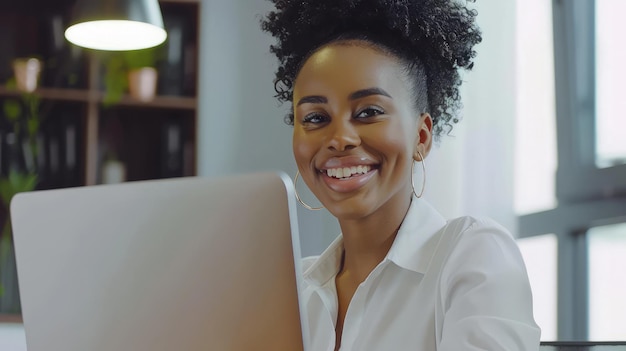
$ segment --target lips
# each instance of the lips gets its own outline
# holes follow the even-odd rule
[[[328,159],[319,170],[326,185],[334,191],[343,193],[357,190],[367,183],[377,172],[377,164],[365,157],[343,157]]]

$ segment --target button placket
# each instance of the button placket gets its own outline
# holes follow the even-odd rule
[[[380,274],[386,264],[386,260],[384,260],[369,274],[365,281],[360,284],[357,288],[348,307],[345,318],[340,351],[346,351],[353,350],[356,345],[354,345],[356,340],[362,340],[359,336],[359,331],[361,330],[361,326],[366,309],[369,293],[372,288],[373,283]]]

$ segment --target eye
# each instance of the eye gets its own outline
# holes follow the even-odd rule
[[[314,113],[306,114],[302,120],[302,124],[320,124],[328,121],[328,117],[326,115],[319,113]]]
[[[368,106],[357,113],[354,118],[359,119],[372,117],[386,113],[383,109],[377,106]]]

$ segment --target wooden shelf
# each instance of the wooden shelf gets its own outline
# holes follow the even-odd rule
[[[0,314],[0,323],[23,323],[23,319],[21,314]]]
[[[144,107],[165,108],[193,110],[197,108],[197,99],[194,97],[170,96],[156,96],[153,100],[145,102],[136,100],[126,94],[122,99],[114,104],[116,106],[133,106]],[[40,98],[49,100],[68,101],[91,103],[102,103],[105,94],[101,92],[93,92],[88,90],[57,88],[41,88],[34,91]],[[0,87],[0,96],[16,97],[20,95],[20,91],[9,90],[4,87]]]
[[[156,96],[153,100],[145,102],[134,99],[127,95],[118,102],[113,105],[118,106],[133,106],[142,107],[165,108],[178,109],[195,110],[197,106],[197,99],[193,97],[165,96]],[[103,94],[99,94],[98,98],[98,102],[102,102]]]
[[[9,79],[12,67],[4,67],[15,58],[24,55],[39,55],[44,62],[40,87],[32,93],[41,99],[40,114],[45,117],[40,126],[37,144],[43,152],[39,163],[43,188],[52,189],[60,187],[94,185],[102,182],[103,165],[110,155],[116,155],[125,163],[127,180],[142,180],[197,175],[198,74],[201,18],[203,0],[159,0],[165,25],[180,34],[177,41],[168,41],[164,49],[168,54],[156,61],[158,69],[162,68],[165,80],[160,87],[162,92],[181,95],[161,95],[148,102],[139,101],[126,94],[113,104],[104,105],[104,88],[107,75],[106,58],[95,51],[80,49],[72,46],[66,41],[55,43],[53,38],[61,37],[64,23],[71,13],[73,0],[54,1],[38,0],[37,3],[49,4],[54,2],[55,6],[45,6],[49,11],[33,11],[27,6],[18,5],[0,11],[0,27],[8,40],[0,54],[0,74],[4,80]],[[0,143],[5,157],[6,134],[13,132],[11,123],[5,120],[0,111]],[[23,96],[23,92],[8,88],[0,81],[0,109],[3,101]],[[21,314],[0,314],[0,324],[19,324],[24,322]],[[69,82],[75,82],[72,89]],[[22,112],[29,112],[22,106]]]
[[[77,89],[49,88],[40,88],[35,91],[35,94],[44,99],[67,101],[87,102],[90,100],[90,96],[89,91],[85,90]],[[17,97],[22,93],[18,91],[6,89],[5,87],[0,87],[0,96]]]
[[[140,101],[126,94],[114,103],[105,105],[105,93],[102,89],[105,69],[102,57],[90,51],[84,51],[78,71],[81,76],[82,88],[68,88],[41,86],[33,93],[42,100],[42,106],[58,115],[58,125],[49,128],[48,134],[56,133],[54,142],[73,142],[74,149],[81,148],[74,157],[81,170],[77,178],[83,179],[74,185],[93,185],[98,183],[104,155],[110,152],[127,155],[127,150],[146,150],[146,157],[151,156],[143,169],[149,169],[151,173],[140,177],[145,178],[159,178],[167,174],[195,174],[197,170],[195,153],[198,104],[197,91],[197,75],[198,55],[201,0],[160,0],[165,22],[183,33],[179,43],[173,48],[186,58],[181,66],[167,66],[164,57],[164,68],[176,85],[168,91],[174,94],[181,92],[185,96],[169,95],[156,96],[152,101]],[[32,51],[46,50],[43,44],[48,35],[39,35],[47,30],[47,25],[27,11],[16,9],[14,14],[21,16],[24,23],[41,23],[40,30],[32,30],[32,35],[25,39]],[[163,135],[165,128],[176,131],[176,153],[168,156],[183,159],[194,167],[166,171],[160,160],[168,151],[166,146],[171,134]],[[145,123],[153,126],[153,132],[149,137],[143,134],[139,137],[124,136],[114,125],[118,116],[124,116],[129,127]],[[19,97],[23,93],[0,85],[0,100]],[[71,128],[73,139],[68,141],[63,128]],[[45,77],[55,76],[60,72],[50,71],[41,78],[46,83]],[[137,163],[137,157],[123,162]],[[43,143],[51,143],[52,138],[43,139]],[[16,22],[14,26],[21,28],[21,24]],[[63,9],[69,12],[69,4]],[[55,175],[62,185],[60,176]],[[185,153],[180,150],[193,150]],[[6,55],[0,51],[0,56]]]

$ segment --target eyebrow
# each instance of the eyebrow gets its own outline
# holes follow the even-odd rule
[[[392,99],[391,95],[381,88],[375,87],[372,88],[366,88],[368,89],[359,90],[349,95],[349,100],[354,100],[358,99],[372,95],[381,95],[386,96]]]
[[[373,95],[382,95],[391,98],[391,95],[384,90],[378,87],[369,88],[360,90],[354,92],[349,95],[349,100],[356,100],[365,97]],[[314,95],[310,96],[306,96],[302,98],[298,101],[297,106],[299,106],[305,103],[328,103],[328,99],[323,96]]]
[[[326,97],[322,96],[305,96],[298,101],[297,106],[300,106],[301,104],[308,103],[327,103],[328,101]]]

